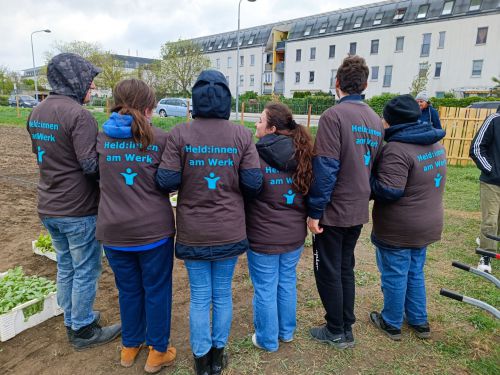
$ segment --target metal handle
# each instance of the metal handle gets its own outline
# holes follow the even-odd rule
[[[500,242],[500,237],[495,236],[490,234],[485,234],[485,238],[486,237],[493,240],[498,241]]]
[[[463,296],[459,294],[449,290],[442,288],[440,291],[440,295],[453,299],[458,300],[456,301],[461,301],[463,300]]]
[[[499,258],[499,255],[493,252],[489,251],[479,248],[477,248],[475,252],[480,255],[487,256],[493,258]]]
[[[453,261],[452,264],[452,266],[466,271],[469,272],[471,267],[462,263],[455,261]]]

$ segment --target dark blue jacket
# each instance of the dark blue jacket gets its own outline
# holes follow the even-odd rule
[[[419,119],[419,121],[423,122],[427,122],[431,124],[434,128],[438,129],[442,129],[442,127],[437,110],[435,109],[429,104],[427,108],[423,110],[422,109],[421,115]]]
[[[392,126],[385,130],[384,140],[387,142],[397,142],[421,145],[430,145],[435,143],[442,139],[445,135],[445,130],[433,128],[428,122],[416,122],[414,123],[401,124]],[[376,176],[372,176],[371,181],[372,196],[376,199],[383,202],[392,202],[397,200],[402,197],[404,193],[404,189],[395,189],[381,183],[376,178]]]

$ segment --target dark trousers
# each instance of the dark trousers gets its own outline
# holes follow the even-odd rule
[[[339,334],[351,329],[351,325],[355,322],[354,308],[355,294],[355,287],[354,268],[355,264],[354,249],[361,231],[362,225],[344,228],[323,225],[323,233],[315,235],[313,244],[314,258],[314,272],[318,291],[326,312],[325,318],[327,327],[332,334]]]
[[[153,249],[142,251],[122,251],[105,248],[106,256],[115,275],[115,280],[119,293],[120,314],[122,322],[122,342],[125,347],[137,347],[143,343],[161,352],[165,352],[169,343],[171,320],[172,293],[173,243],[173,238],[170,238],[166,243]]]

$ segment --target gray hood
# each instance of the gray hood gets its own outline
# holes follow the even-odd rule
[[[80,56],[72,53],[63,53],[53,57],[48,64],[47,73],[48,81],[52,89],[51,93],[68,96],[71,97],[81,104],[82,104],[88,90],[93,80],[102,70]]]

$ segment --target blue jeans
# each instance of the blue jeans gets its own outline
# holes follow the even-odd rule
[[[426,258],[426,247],[419,249],[412,249],[394,250],[377,247],[377,251],[376,255],[378,268],[381,274],[381,286],[384,297],[384,306],[381,314],[384,320],[393,327],[400,329],[403,322],[403,315],[406,314],[407,323],[414,325],[421,325],[427,323],[426,296],[424,272],[423,270]]]
[[[238,257],[232,257],[232,258],[214,261],[205,261],[185,260],[185,264],[189,277],[191,297],[190,304],[190,340],[193,353],[196,357],[203,356],[209,352],[212,347],[221,348],[225,347],[229,336],[232,318],[232,278]],[[210,323],[210,307],[212,304],[212,326]]]
[[[264,254],[251,251],[247,253],[249,271],[254,288],[253,307],[255,331],[258,345],[269,351],[277,351],[279,346],[278,339],[292,340],[296,326],[296,305],[297,301],[296,282],[296,268],[304,246],[299,248],[289,253],[273,255]]]
[[[64,324],[72,329],[77,330],[92,323],[95,317],[93,308],[101,266],[101,259],[102,249],[95,237],[96,216],[88,216],[84,217],[46,217],[41,220],[52,238],[53,245],[56,251],[57,261],[57,302],[64,312]]]
[[[146,341],[146,345],[151,346],[159,352],[165,352],[169,343],[171,322],[173,250],[173,238],[169,238],[167,242],[153,249],[141,251],[127,251],[115,250],[105,247],[106,256],[115,275],[115,280],[119,293],[120,314],[122,323],[122,342],[125,347],[137,347]]]

